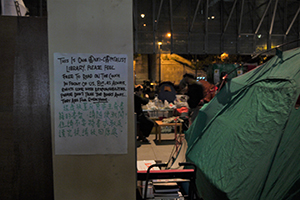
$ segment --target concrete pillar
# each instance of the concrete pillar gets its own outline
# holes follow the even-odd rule
[[[84,53],[107,54],[127,54],[128,58],[128,78],[127,89],[128,93],[127,100],[128,111],[127,115],[128,123],[127,137],[128,147],[127,153],[115,155],[108,154],[90,155],[54,155],[55,143],[53,138],[53,155],[54,195],[56,200],[81,200],[86,199],[93,200],[106,199],[113,200],[128,199],[135,200],[136,176],[136,157],[135,136],[133,108],[133,61],[132,4],[132,0],[110,0],[112,1],[78,0],[71,1],[61,0],[47,1],[48,9],[48,26],[49,48],[50,83],[51,95],[52,129],[54,130],[53,124],[54,102],[53,97],[54,53]]]

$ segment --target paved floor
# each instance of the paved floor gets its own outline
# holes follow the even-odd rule
[[[175,149],[175,139],[174,141],[175,136],[174,133],[162,133],[161,139],[162,137],[161,143],[157,143],[159,142],[155,140],[155,134],[153,133],[148,137],[149,143],[143,143],[137,142],[138,148],[137,146],[137,160],[154,160],[160,162],[168,162],[170,158],[172,153]],[[138,144],[141,144],[140,147]]]
[[[168,164],[172,163],[172,155],[173,157],[176,151],[175,138],[175,137],[174,133],[162,133],[161,138],[161,143],[157,143],[159,142],[155,140],[155,134],[153,133],[148,137],[149,143],[140,143],[140,145],[137,149],[137,160],[153,160],[157,162],[158,163],[162,162],[163,163],[168,163]],[[142,198],[140,194],[139,190],[137,190],[137,200],[141,200]],[[139,144],[139,142],[136,143]]]

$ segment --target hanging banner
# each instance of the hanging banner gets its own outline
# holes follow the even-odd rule
[[[25,5],[23,1],[24,0],[2,0],[1,3],[1,14],[4,16],[18,16],[17,9],[17,5],[19,8],[21,16],[25,16],[28,11],[28,10]]]
[[[217,69],[214,69],[214,84],[218,84],[216,83],[220,82],[220,72],[219,71],[221,70]]]
[[[119,54],[76,54],[54,53],[54,85],[55,145],[55,154],[123,154],[127,153],[127,95],[128,62],[127,55]]]

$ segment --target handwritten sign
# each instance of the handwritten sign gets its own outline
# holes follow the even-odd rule
[[[128,67],[127,60],[127,55],[111,54],[74,54],[54,53],[54,81],[55,121],[55,154],[122,154],[127,153],[127,76]]]

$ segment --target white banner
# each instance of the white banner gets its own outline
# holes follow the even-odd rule
[[[3,16],[17,16],[17,12],[15,4],[15,0],[1,0],[1,6],[2,10],[1,12]],[[17,0],[17,1],[19,5],[21,16],[25,16],[25,15],[28,10],[25,5],[23,1],[24,0]]]
[[[219,69],[214,69],[214,84],[218,84],[216,83],[220,82],[220,74]]]
[[[121,54],[74,54],[54,53],[54,71],[55,135],[55,154],[123,154],[127,153],[127,97],[128,62],[127,55]]]
[[[243,74],[243,70],[237,70],[237,76],[239,76]]]

